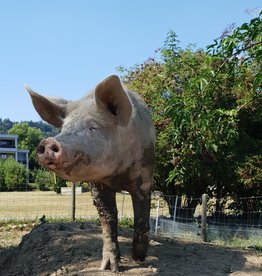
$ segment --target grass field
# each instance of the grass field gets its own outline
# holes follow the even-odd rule
[[[35,220],[45,215],[47,219],[71,219],[72,215],[72,199],[71,195],[61,195],[51,191],[47,192],[39,191],[31,191],[29,192],[0,192],[0,221],[23,220]],[[96,209],[93,203],[92,197],[90,192],[79,194],[76,195],[76,205],[75,216],[77,219],[81,219],[98,217]],[[119,218],[126,217],[133,217],[133,210],[131,196],[128,194],[117,193],[116,198]],[[164,200],[162,200],[160,206],[161,207],[159,215],[168,215],[168,209]],[[156,216],[156,200],[153,196],[152,203],[151,215]]]
[[[35,223],[39,223],[39,219],[44,215],[48,221],[61,220],[71,220],[72,216],[72,199],[71,195],[63,195],[52,192],[31,191],[29,192],[0,192],[0,247],[4,247],[7,245],[12,245],[14,240],[19,240],[22,234],[30,230]],[[76,195],[76,210],[75,215],[76,219],[85,219],[83,220],[97,219],[98,217],[97,211],[93,203],[92,197],[90,192],[79,194]],[[118,209],[118,214],[121,221],[122,225],[128,225],[131,220],[126,218],[133,218],[133,209],[130,194],[125,194],[117,193],[116,198]],[[248,239],[240,239],[236,236],[233,236],[229,239],[213,239],[214,243],[228,246],[230,245],[236,247],[250,247],[262,250],[262,243],[261,237],[251,237]],[[168,210],[166,202],[164,200],[160,200],[159,204],[160,208],[157,211],[158,197],[153,196],[152,200],[151,217],[162,216],[168,216]],[[154,231],[154,226],[152,228]]]
[[[0,221],[19,220],[35,220],[45,215],[47,219],[63,218],[64,219],[71,219],[72,215],[72,199],[71,195],[65,195],[57,194],[54,192],[48,192],[34,191],[32,192],[0,192]],[[75,215],[77,219],[97,217],[97,212],[92,199],[90,192],[79,194],[76,195],[76,208]],[[130,195],[124,194],[124,204],[123,201],[123,195],[119,192],[116,197],[117,198],[118,212],[119,216],[124,216],[129,217],[133,216],[132,204]]]

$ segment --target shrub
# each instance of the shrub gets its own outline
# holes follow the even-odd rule
[[[5,181],[4,166],[4,161],[2,160],[0,160],[0,191],[4,191],[6,188]]]
[[[47,191],[52,190],[52,188],[54,184],[54,174],[46,170],[42,169],[38,169],[34,174],[35,174],[35,182],[40,191]]]
[[[27,178],[27,173],[26,169],[24,165],[17,162],[16,161],[16,160],[12,158],[7,159],[0,162],[0,177],[1,189],[9,190],[13,191],[14,190],[23,190],[26,188]]]
[[[55,180],[53,187],[53,190],[57,193],[61,193],[61,187],[65,187],[67,186],[66,184],[66,180],[63,179],[57,176],[54,178]]]

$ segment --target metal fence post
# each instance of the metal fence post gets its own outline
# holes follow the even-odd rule
[[[75,216],[76,200],[76,183],[74,182],[72,182],[72,220],[75,221]]]
[[[157,233],[158,224],[159,216],[160,202],[160,197],[158,197],[157,206],[157,213],[155,227],[155,236]]]
[[[176,212],[177,208],[178,196],[176,196],[175,201],[174,209],[173,214],[173,220],[175,223],[176,217]]]
[[[173,213],[173,219],[172,232],[176,231],[175,230],[176,215],[177,210],[178,196],[176,196],[175,201],[175,203]]]
[[[201,217],[201,238],[203,242],[206,242],[207,240],[207,227],[206,229],[207,225],[207,194],[203,194],[202,196],[202,200]]]

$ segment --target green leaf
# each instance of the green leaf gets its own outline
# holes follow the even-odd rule
[[[253,85],[253,90],[257,90],[257,88],[259,88],[261,86],[262,82],[262,72],[258,72],[255,76],[254,78]]]
[[[217,153],[218,147],[218,146],[214,144],[213,143],[212,147],[215,153],[216,151]]]

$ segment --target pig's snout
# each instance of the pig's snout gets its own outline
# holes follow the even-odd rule
[[[60,144],[56,139],[52,138],[48,138],[41,141],[37,148],[37,157],[40,163],[52,170],[53,169],[55,169],[56,165],[60,163],[61,162],[62,148]]]

